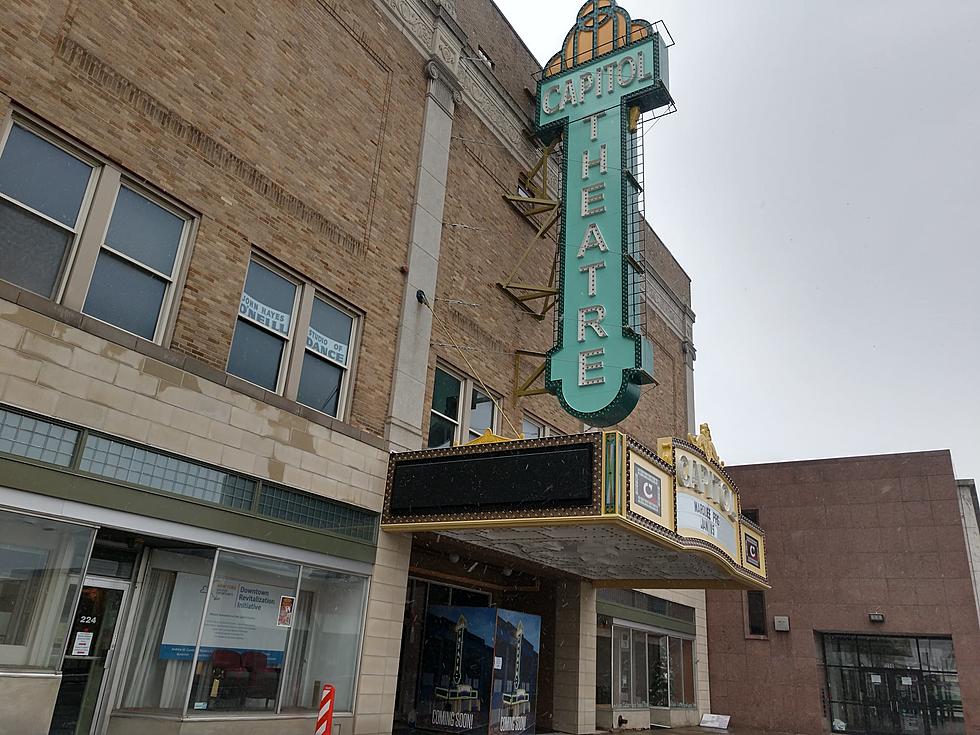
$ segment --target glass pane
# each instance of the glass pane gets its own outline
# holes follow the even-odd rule
[[[428,606],[445,605],[450,605],[452,591],[450,587],[435,583],[429,583],[429,587],[427,603]]]
[[[332,416],[336,417],[338,412],[341,386],[344,370],[336,365],[322,359],[308,351],[304,355],[301,377],[297,398],[298,402]]]
[[[633,687],[632,702],[634,707],[647,706],[649,692],[647,675],[648,671],[646,633],[633,629],[632,634]]]
[[[285,341],[239,318],[237,322],[228,364],[228,372],[271,391],[277,390],[279,373]]]
[[[255,488],[255,481],[251,479],[93,434],[90,434],[85,442],[79,467],[81,471],[141,486],[148,487],[237,509],[251,509]]]
[[[0,410],[0,452],[37,460],[65,467],[70,466],[79,431],[7,410]]]
[[[525,418],[522,425],[522,432],[525,439],[534,439],[539,438],[542,434],[542,427],[538,424]]]
[[[295,614],[290,659],[287,665],[283,710],[318,711],[323,684],[330,683],[336,687],[335,712],[353,712],[354,681],[361,635],[366,583],[365,578],[321,570],[304,568]]]
[[[295,611],[295,592],[299,569],[297,565],[222,551],[219,556],[211,591],[189,705],[189,713],[274,711],[289,631]]]
[[[856,731],[862,731],[865,727],[865,721],[863,708],[859,705],[834,703],[831,706],[831,728],[833,732]],[[891,728],[886,726],[885,731],[891,730]]]
[[[861,665],[865,666],[889,668],[919,668],[918,649],[916,639],[910,638],[873,637],[860,638]]]
[[[149,340],[154,338],[162,304],[167,286],[167,282],[103,250],[99,255],[83,310],[87,314]]]
[[[378,525],[378,515],[372,512],[339,503],[324,497],[280,487],[268,482],[263,482],[258,511],[260,515],[279,519],[313,528],[326,530],[349,537],[372,542],[376,541]]]
[[[682,644],[683,668],[683,682],[684,692],[683,703],[687,706],[694,707],[696,698],[696,691],[694,675],[694,666],[693,641],[689,639],[683,639]]]
[[[488,429],[493,430],[495,407],[490,397],[477,389],[473,389],[471,400],[469,426],[471,435],[475,438],[483,434],[484,431]]]
[[[767,625],[764,592],[750,591],[747,594],[747,600],[749,633],[752,635],[767,635]]]
[[[680,638],[669,637],[669,698],[671,706],[681,706],[684,702],[683,679],[682,669],[683,665],[682,643]]]
[[[435,414],[431,414],[427,448],[437,448],[450,447],[454,441],[456,425]]]
[[[956,661],[952,641],[948,639],[923,639],[918,642],[923,658],[923,666],[934,671],[956,671]]]
[[[862,675],[859,669],[832,667],[827,668],[829,684],[829,698],[834,701],[862,702]],[[869,687],[868,691],[871,699],[875,699],[876,692],[873,685],[882,685],[881,676],[876,675],[871,678],[866,678]]]
[[[457,588],[451,588],[451,605],[462,607],[487,607],[491,606],[491,598],[489,594],[480,591]]]
[[[667,636],[652,634],[648,634],[648,674],[649,702],[650,706],[667,707],[668,701],[667,658],[668,654],[667,645]]]
[[[859,664],[857,639],[852,637],[838,636],[825,636],[826,649],[825,653],[826,657],[826,663],[831,665],[856,666]]]
[[[609,628],[602,629],[601,624],[597,631],[596,646],[596,704],[603,705],[611,705],[612,669],[612,641]]]
[[[142,590],[135,628],[138,632],[129,658],[121,708],[154,713],[181,714],[191,671],[191,663],[200,627],[213,560],[214,551],[202,549],[152,549]]]
[[[106,244],[163,274],[172,275],[175,261],[185,221],[147,198],[125,187],[120,187],[106,237]]]
[[[0,155],[0,191],[26,205],[70,227],[75,226],[81,204],[93,168],[54,145],[19,126],[13,125],[3,151]]]
[[[343,365],[348,365],[349,351],[353,320],[350,316],[327,303],[320,298],[314,299],[310,325],[307,340],[307,347],[320,355]]]
[[[56,670],[59,666],[86,556],[94,533],[92,529],[0,510],[0,666],[19,668]]]
[[[284,336],[288,336],[295,302],[296,285],[254,261],[250,261],[245,287],[240,304],[240,315],[252,320]]]
[[[615,627],[613,636],[616,648],[614,656],[616,681],[615,699],[614,706],[627,707],[631,705],[632,682],[631,661],[631,637],[629,629]]]
[[[73,238],[72,234],[52,223],[48,222],[5,200],[0,199],[0,277],[23,288],[52,299],[67,250]]]
[[[432,409],[452,419],[459,420],[459,404],[461,385],[460,380],[437,368],[435,372],[434,386],[432,404]]]

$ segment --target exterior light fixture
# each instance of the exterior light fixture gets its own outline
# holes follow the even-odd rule
[[[881,612],[877,611],[875,612],[871,612],[868,616],[871,623],[885,623],[885,615]]]

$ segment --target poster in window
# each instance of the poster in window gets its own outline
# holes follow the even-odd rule
[[[295,597],[291,596],[280,596],[279,610],[277,622],[277,627],[291,627],[292,623],[293,613],[295,605]]]
[[[537,695],[537,679],[540,655],[541,619],[536,615],[500,609],[497,615],[495,642],[495,655],[502,665],[493,671],[493,684],[489,735],[529,735],[535,731]]]
[[[418,694],[417,729],[451,733],[486,733],[490,716],[490,697],[494,656],[494,641],[497,613],[495,608],[443,606],[430,606],[427,611]]]

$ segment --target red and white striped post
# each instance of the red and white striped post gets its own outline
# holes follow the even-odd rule
[[[318,717],[316,723],[315,735],[331,735],[332,729],[333,711],[335,695],[335,687],[329,683],[323,686]]]

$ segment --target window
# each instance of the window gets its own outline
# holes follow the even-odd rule
[[[750,591],[746,593],[748,630],[749,635],[756,636],[767,636],[767,625],[765,599],[764,593],[760,591]]]
[[[616,624],[601,614],[598,619],[596,656],[596,703],[622,708],[668,707],[689,708],[696,706],[696,687],[693,639]]]
[[[526,415],[523,420],[522,431],[525,439],[533,439],[547,437],[556,435],[560,433],[544,422],[534,417]]]
[[[741,514],[745,518],[757,525],[759,525],[759,509],[743,509]]]
[[[489,69],[493,70],[495,66],[494,62],[487,52],[481,47],[478,46],[477,52],[479,60],[481,60]]]
[[[190,225],[188,221],[127,186],[120,186],[105,238],[98,256],[83,309],[85,313],[152,341],[158,332],[166,303],[173,295],[177,257]]]
[[[95,532],[89,528],[0,510],[0,665],[17,669],[58,670],[60,666],[84,566]]]
[[[322,298],[315,296],[306,344],[297,401],[331,416],[337,416],[346,381],[349,352],[353,330],[353,317],[330,304]]]
[[[883,701],[914,702],[917,720],[914,716],[908,729],[921,731],[923,719],[928,722],[927,731],[944,735],[962,735],[966,732],[962,698],[952,640],[939,638],[916,638],[896,636],[856,636],[823,634],[822,638],[827,691],[833,731],[861,733],[870,732],[899,731],[892,718],[893,712],[881,706]]]
[[[85,210],[83,204],[88,198],[96,172],[96,168],[18,124],[13,124],[9,130],[0,159],[0,270],[4,279],[47,298],[55,298],[70,254],[84,224]]]
[[[498,418],[495,400],[480,388],[476,387],[471,379],[459,377],[438,366],[435,371],[431,409],[428,443],[429,448],[451,447],[454,443],[470,441],[479,437],[487,430],[496,431]],[[467,427],[464,433],[462,426]]]
[[[248,713],[293,714],[317,711],[323,682],[336,685],[336,711],[352,712],[356,671],[366,601],[367,579],[359,576],[223,550],[195,549],[152,549],[136,622],[139,631],[131,649],[120,706],[128,711],[179,716],[233,717]]]
[[[344,413],[346,395],[349,389],[353,342],[357,320],[353,314],[317,292],[314,286],[254,258],[249,263],[228,363],[228,372],[272,392],[280,393],[309,407],[339,419]],[[305,340],[296,338],[305,333]]]
[[[176,285],[194,218],[124,176],[123,172],[92,155],[81,152],[26,121],[18,119],[9,125],[0,154],[0,277],[16,285],[151,341],[161,342],[176,298]]]
[[[228,372],[273,392],[281,390],[288,345],[292,337],[299,286],[253,259],[249,264],[228,364]]]

